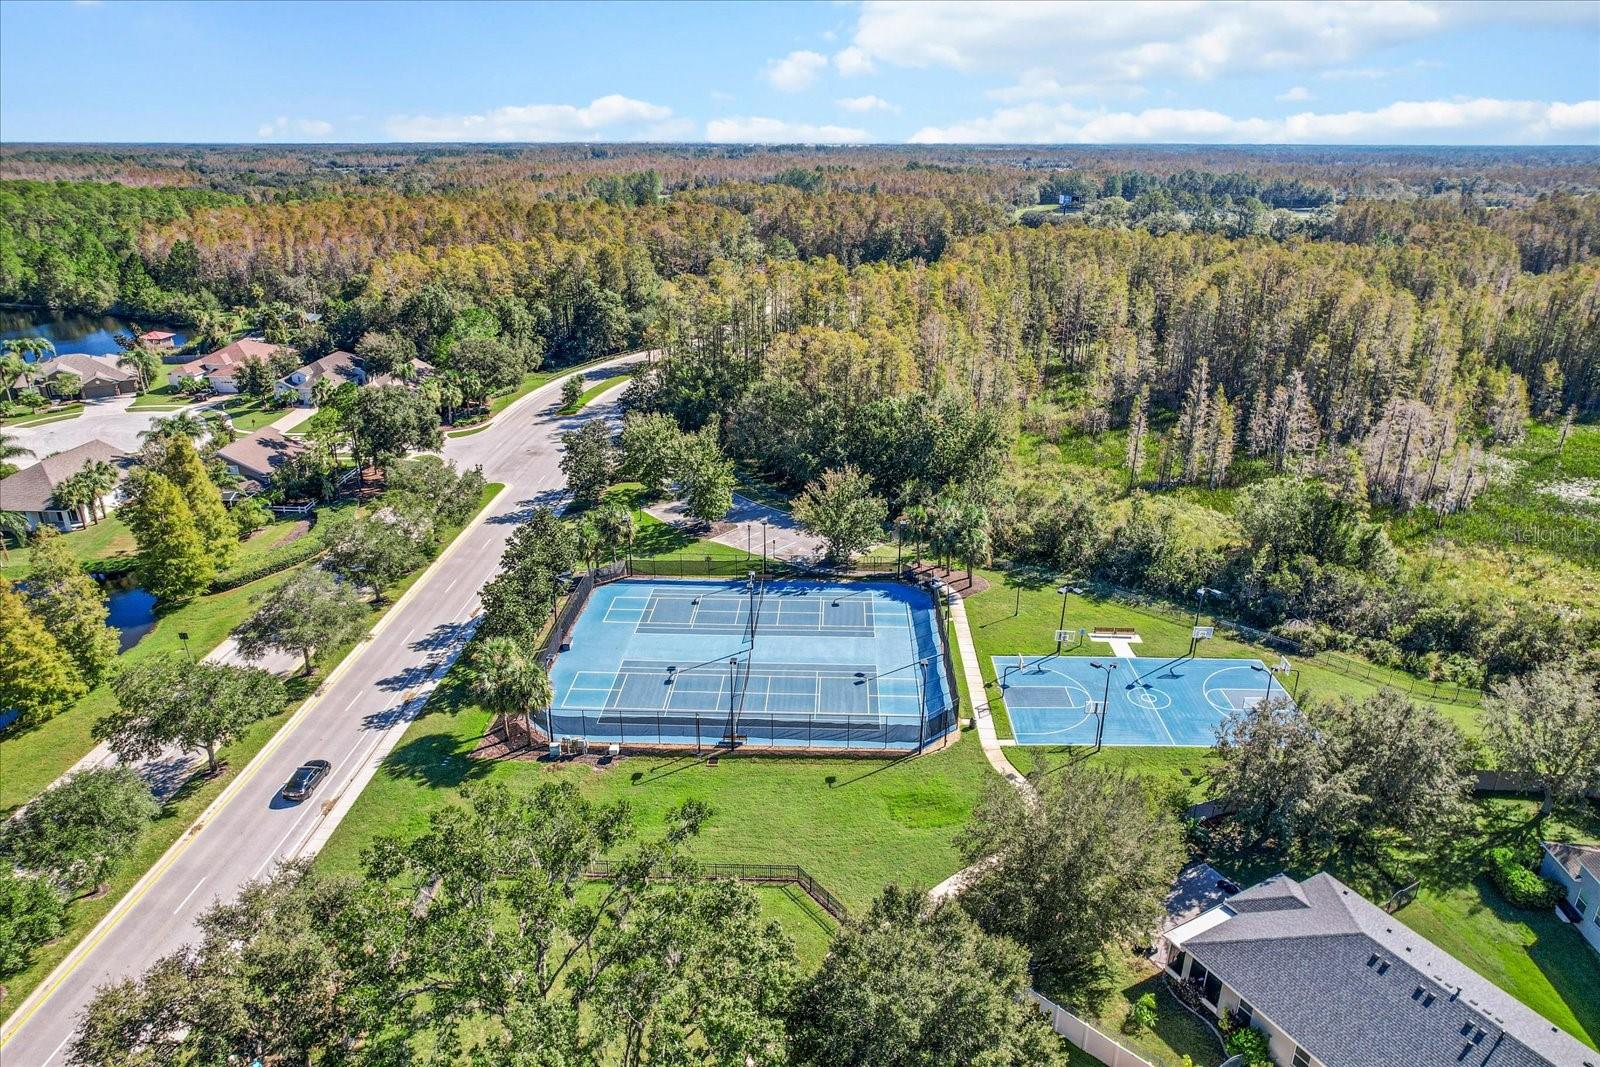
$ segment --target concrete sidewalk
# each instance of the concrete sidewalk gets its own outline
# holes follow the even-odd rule
[[[136,762],[133,766],[148,783],[158,800],[164,801],[186,781],[192,772],[204,759],[204,752],[172,747],[153,757]],[[303,660],[296,654],[273,653],[254,661],[244,659],[238,652],[236,641],[231,636],[204,657],[203,661],[243,666],[259,667],[281,676],[290,676],[303,667]],[[72,775],[81,771],[117,765],[120,761],[107,743],[101,742],[47,787],[53,788]]]

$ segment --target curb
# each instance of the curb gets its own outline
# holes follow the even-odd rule
[[[253,779],[267,759],[279,749],[293,731],[309,715],[330,688],[359,657],[359,645],[346,654],[310,696],[294,712],[178,838],[15,1010],[9,1015],[0,1031],[0,1048],[5,1045],[98,946],[188,848],[198,833]],[[467,533],[482,523],[508,487],[503,487],[479,511],[474,520],[462,528],[452,540],[368,631],[360,644],[367,644],[399,614],[399,608],[423,587],[434,572],[464,541]]]

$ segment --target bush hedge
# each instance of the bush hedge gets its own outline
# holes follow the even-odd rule
[[[1243,1026],[1235,1029],[1228,1033],[1225,1042],[1225,1048],[1230,1057],[1235,1056],[1242,1057],[1247,1067],[1268,1067],[1272,1064],[1269,1040],[1265,1034],[1249,1026]]]
[[[1560,884],[1537,873],[1510,848],[1498,847],[1487,852],[1486,869],[1489,877],[1506,901],[1516,907],[1531,910],[1552,908],[1565,894]]]
[[[220,593],[261,579],[312,559],[324,552],[326,548],[322,538],[308,535],[301,538],[291,544],[275,550],[252,565],[244,568],[232,568],[218,575],[210,586],[210,593]]]

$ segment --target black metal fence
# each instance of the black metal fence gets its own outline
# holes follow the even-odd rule
[[[595,583],[593,575],[586,573],[578,580],[561,608],[554,625],[549,632],[545,646],[537,656],[541,665],[548,670],[564,644],[577,618],[587,604]]]
[[[844,922],[849,918],[848,910],[842,902],[805,869],[796,865],[782,864],[757,864],[710,863],[699,865],[701,873],[706,879],[721,880],[734,880],[752,884],[775,885],[797,885],[815,902],[837,921]],[[587,878],[602,880],[611,878],[621,865],[613,860],[595,860],[585,872]]]

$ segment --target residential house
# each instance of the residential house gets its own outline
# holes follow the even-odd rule
[[[360,358],[351,353],[340,350],[304,365],[276,382],[275,393],[281,397],[294,397],[299,404],[310,406],[313,402],[314,388],[317,382],[326,379],[332,381],[335,386],[348,382],[358,385],[365,384],[367,380]]]
[[[218,450],[218,455],[227,465],[230,472],[246,480],[246,491],[259,491],[269,485],[273,474],[277,469],[305,451],[305,446],[269,426],[242,437]]]
[[[236,376],[240,367],[251,359],[268,360],[280,351],[281,347],[256,338],[245,338],[177,366],[169,375],[169,381],[176,388],[186,379],[204,378],[209,386],[219,394],[232,394],[240,391]]]
[[[173,362],[180,358],[176,334],[168,331],[148,331],[139,335],[139,341],[141,346],[157,354],[166,362]]]
[[[1237,894],[1163,934],[1158,949],[1169,976],[1187,984],[1187,995],[1215,1016],[1227,1011],[1234,1022],[1255,1027],[1268,1037],[1274,1063],[1288,1067],[1600,1067],[1600,1055],[1325,872],[1302,881],[1280,874]]]
[[[1540,874],[1564,886],[1566,893],[1563,917],[1572,922],[1577,930],[1596,951],[1600,953],[1600,846],[1571,844],[1559,842],[1543,842]]]
[[[31,364],[27,371],[12,384],[15,389],[31,385],[50,395],[61,395],[55,381],[63,372],[76,375],[80,382],[79,396],[88,401],[124,395],[137,395],[139,383],[138,374],[130,369],[117,366],[119,357],[78,354],[65,354]]]
[[[413,360],[411,378],[406,380],[391,374],[369,375],[366,371],[361,357],[345,351],[337,351],[298,368],[278,381],[275,391],[278,396],[295,398],[296,403],[308,406],[312,404],[316,382],[325,379],[331,380],[337,385],[348,382],[358,385],[372,385],[411,384],[433,373],[433,365],[421,360]]]
[[[65,532],[85,528],[84,515],[56,500],[56,488],[60,483],[77,474],[93,459],[110,462],[119,473],[119,483],[131,462],[129,455],[96,438],[68,450],[51,455],[5,478],[0,480],[0,510],[21,512],[30,533],[44,523]],[[108,509],[120,502],[121,485],[103,497],[89,510],[88,523],[96,522],[95,510]]]

